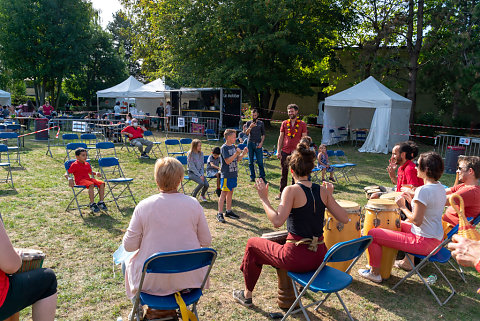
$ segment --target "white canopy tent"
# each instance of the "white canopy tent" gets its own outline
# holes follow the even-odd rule
[[[165,93],[173,89],[165,84],[164,80],[159,78],[155,80],[140,87],[132,92],[132,97],[136,98],[136,106],[138,110],[141,110],[151,115],[155,115],[156,110],[159,106],[161,101],[166,105],[165,101],[166,97]]]
[[[108,98],[135,98],[132,96],[132,92],[137,89],[144,85],[140,81],[136,80],[133,76],[129,76],[129,78],[119,84],[109,88],[103,90],[97,91],[97,111],[99,108],[99,97]]]
[[[370,128],[366,141],[359,150],[361,152],[384,153],[388,153],[396,143],[407,140],[409,132],[409,121],[411,106],[411,101],[392,91],[377,81],[374,77],[370,77],[358,84],[352,87],[325,99],[324,116],[324,125],[322,133],[322,143],[327,145],[334,143],[330,130],[334,129],[336,134],[339,127],[344,127],[349,129]]]
[[[4,106],[5,105],[11,105],[11,94],[8,92],[1,90],[0,91],[0,105]]]

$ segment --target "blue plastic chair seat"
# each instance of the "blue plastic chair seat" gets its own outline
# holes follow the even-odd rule
[[[74,188],[82,188],[82,189],[87,187],[84,185],[74,185]]]
[[[115,178],[113,179],[109,179],[105,181],[116,183],[124,183],[133,181],[133,178]]]
[[[434,255],[432,255],[429,259],[429,261],[434,262],[444,263],[448,262],[451,256],[451,252],[446,248],[444,247],[440,249],[441,250]],[[421,255],[417,254],[411,254],[414,256],[419,258],[423,260],[426,256]]]
[[[10,166],[10,163],[0,163],[0,166],[6,167]]]
[[[309,289],[315,292],[331,293],[339,291],[347,287],[353,280],[352,276],[329,266],[325,266],[319,273],[316,278],[310,286]],[[309,271],[311,272],[302,273],[288,272],[289,277],[301,285],[306,286],[308,282],[316,271]]]
[[[189,180],[189,176],[187,175],[185,175],[184,178],[185,180]]]
[[[140,294],[140,300],[143,305],[148,305],[149,307],[154,309],[171,310],[179,309],[178,305],[173,294],[166,296],[158,296],[152,295],[142,292]],[[202,296],[202,292],[200,288],[195,288],[191,292],[181,295],[186,305],[188,306],[198,301],[201,296]]]
[[[343,168],[348,167],[344,164],[331,164],[330,167],[335,168]]]

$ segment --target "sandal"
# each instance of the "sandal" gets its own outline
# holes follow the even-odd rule
[[[401,269],[407,272],[413,271],[411,266],[407,266],[405,262],[401,260],[395,260],[394,265],[395,268]]]
[[[252,298],[247,299],[244,295],[244,291],[242,290],[234,290],[233,293],[233,297],[237,302],[246,307],[250,307],[253,305],[252,300]]]

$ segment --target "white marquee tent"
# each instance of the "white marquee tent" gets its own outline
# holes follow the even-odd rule
[[[132,92],[137,89],[144,85],[140,81],[136,80],[133,76],[129,76],[129,78],[119,84],[109,88],[103,90],[97,91],[97,111],[99,107],[99,97],[108,98],[132,98]]]
[[[340,127],[345,127],[350,129],[369,128],[369,132],[365,142],[359,150],[361,152],[384,153],[388,153],[397,142],[408,140],[409,128],[409,121],[411,106],[411,101],[392,91],[377,81],[374,77],[370,77],[358,84],[352,87],[325,99],[323,136],[322,143],[327,144],[335,143],[330,132],[331,128],[335,130],[335,137],[338,133],[336,129]]]
[[[1,90],[0,91],[0,105],[4,106],[5,105],[11,105],[11,94],[8,92]]]
[[[166,85],[163,80],[159,78],[151,82],[140,87],[132,92],[132,97],[136,98],[136,105],[137,109],[142,111],[151,115],[155,115],[156,110],[159,105],[160,101],[164,102],[164,105],[166,105],[165,99],[166,97],[165,93],[173,89]]]

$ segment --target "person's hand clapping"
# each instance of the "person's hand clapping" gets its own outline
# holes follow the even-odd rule
[[[265,184],[264,180],[260,178],[257,178],[255,183],[255,187],[257,190],[260,199],[268,199],[268,193],[269,183]]]
[[[332,183],[324,181],[322,184],[323,187],[325,187],[327,191],[331,194],[333,194],[334,189],[334,185]]]
[[[452,255],[457,261],[460,265],[468,267],[474,267],[480,259],[480,241],[476,241],[470,240],[456,234],[452,237],[452,241],[447,245],[448,249],[452,251]]]

